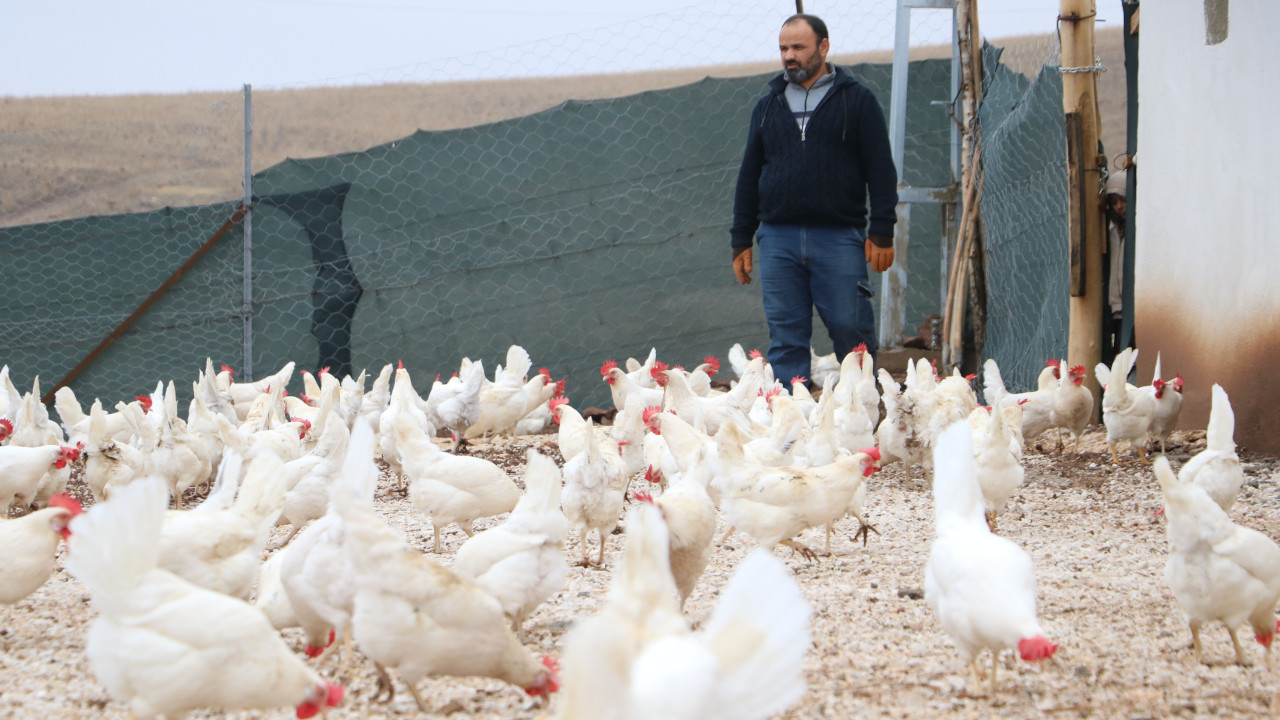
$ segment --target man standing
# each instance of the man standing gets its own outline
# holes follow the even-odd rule
[[[771,339],[767,357],[777,378],[786,384],[794,377],[809,377],[813,311],[816,307],[840,359],[863,341],[874,356],[877,346],[867,263],[878,273],[892,266],[897,182],[883,110],[872,93],[842,69],[826,63],[830,41],[825,23],[813,15],[797,14],[784,21],[779,37],[784,73],[770,82],[770,91],[754,107],[736,190],[732,229],[733,268],[739,283],[750,284],[753,267],[753,240],[758,239],[763,302]]]

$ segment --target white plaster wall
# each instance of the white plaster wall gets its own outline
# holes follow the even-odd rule
[[[1203,321],[1219,319],[1203,329],[1223,340],[1247,329],[1236,323],[1220,322],[1222,316],[1253,315],[1261,306],[1280,312],[1280,119],[1280,3],[1275,0],[1230,0],[1228,39],[1217,45],[1205,46],[1204,0],[1160,0],[1141,4],[1139,83],[1138,164],[1135,289],[1137,313],[1164,305],[1179,296],[1192,295]]]
[[[1212,383],[1224,385],[1236,413],[1236,442],[1252,449],[1280,453],[1280,375],[1273,371],[1280,352],[1280,44],[1274,35],[1280,28],[1280,0],[1229,0],[1229,27],[1225,42],[1205,45],[1205,0],[1150,0],[1141,4],[1137,171],[1135,267],[1136,337],[1140,351],[1139,380],[1146,385],[1157,350],[1162,353],[1165,378],[1180,371],[1188,381],[1179,427],[1204,428],[1207,423]]]

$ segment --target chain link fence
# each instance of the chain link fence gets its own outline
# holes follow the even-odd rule
[[[326,88],[254,88],[251,303],[244,305],[244,224],[237,225],[71,385],[82,398],[120,399],[151,389],[157,380],[191,380],[207,358],[265,375],[289,361],[355,374],[400,359],[416,374],[450,373],[464,356],[498,362],[513,342],[567,383],[576,405],[609,403],[597,369],[604,358],[642,357],[654,346],[668,362],[691,365],[738,342],[749,348],[768,344],[758,286],[738,287],[729,268],[728,233],[734,185],[750,110],[776,68],[773,44],[785,7],[716,2],[558,39],[341,80]],[[0,243],[8,292],[0,303],[4,358],[19,384],[38,374],[46,390],[82,359],[236,210],[243,172],[240,94],[151,98],[154,131],[126,111],[129,98],[95,98],[103,155],[119,134],[136,155],[121,165],[155,170],[98,175],[107,185],[138,187],[133,203],[167,202],[185,192],[186,207],[38,222],[106,187],[0,195]],[[1032,79],[990,61],[984,109],[985,193],[992,313],[986,341],[1015,389],[1043,363],[1044,349],[1066,341],[1066,301],[1053,300],[1055,271],[1065,276],[1065,174],[1060,96],[1049,70]],[[951,182],[950,12],[913,15],[913,51],[903,181],[919,187]],[[865,2],[809,8],[827,19],[838,63],[844,50],[876,51],[850,68],[888,108],[893,4]],[[913,209],[905,334],[942,305],[945,250],[941,207]],[[654,74],[485,80],[575,67],[625,72],[641,47],[667,48]],[[62,151],[30,128],[32,158]],[[734,32],[711,32],[723,16],[735,19]],[[110,212],[136,210],[121,200]]]

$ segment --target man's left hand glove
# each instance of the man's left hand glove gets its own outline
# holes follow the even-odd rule
[[[872,235],[867,237],[864,244],[865,256],[873,271],[877,273],[883,273],[892,266],[895,255],[891,237]]]

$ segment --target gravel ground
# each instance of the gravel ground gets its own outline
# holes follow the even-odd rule
[[[1227,633],[1221,625],[1207,626],[1203,635],[1209,666],[1195,663],[1188,628],[1162,577],[1166,553],[1164,520],[1154,515],[1163,503],[1153,473],[1144,465],[1112,466],[1098,428],[1090,428],[1079,453],[1047,454],[1031,448],[1026,456],[1027,480],[1000,521],[1000,532],[1027,549],[1038,568],[1039,614],[1049,636],[1061,645],[1054,664],[1036,669],[1005,654],[996,698],[979,697],[980,688],[968,688],[966,667],[920,596],[932,529],[931,499],[920,468],[907,480],[898,465],[873,476],[866,507],[879,532],[865,548],[851,539],[857,522],[846,518],[833,540],[833,556],[811,564],[779,548],[814,609],[813,645],[805,664],[809,690],[783,718],[892,717],[898,718],[1055,717],[1259,717],[1280,709],[1280,683],[1262,662],[1261,646],[1248,642],[1254,667],[1235,666]],[[0,718],[127,718],[127,708],[111,700],[88,668],[83,646],[84,632],[93,615],[86,589],[60,569],[44,587],[15,606],[0,606]],[[610,537],[604,570],[572,568],[568,586],[530,619],[529,643],[540,651],[559,656],[567,626],[599,608],[620,553],[622,535]],[[552,715],[515,688],[487,679],[430,678],[419,685],[437,717],[544,718]],[[1248,478],[1232,515],[1237,522],[1280,538],[1280,500],[1276,458],[1241,452]],[[373,704],[373,666],[356,656],[341,666],[334,656],[322,672],[348,683],[347,701],[328,716],[337,719],[419,715],[414,702],[402,685],[391,704]],[[706,619],[731,572],[753,545],[741,534],[719,548],[685,609],[691,622]],[[378,499],[379,511],[425,552],[431,526],[403,496]],[[558,458],[553,436],[528,436],[473,449],[518,474],[531,444]],[[1178,433],[1168,451],[1176,469],[1203,446],[1203,432]],[[196,713],[191,717],[287,718],[291,709],[266,712]],[[441,562],[449,564],[465,536],[450,526]],[[822,531],[810,530],[801,539],[820,548]],[[297,629],[283,632],[300,652],[303,642]],[[71,491],[85,492],[75,479]]]

